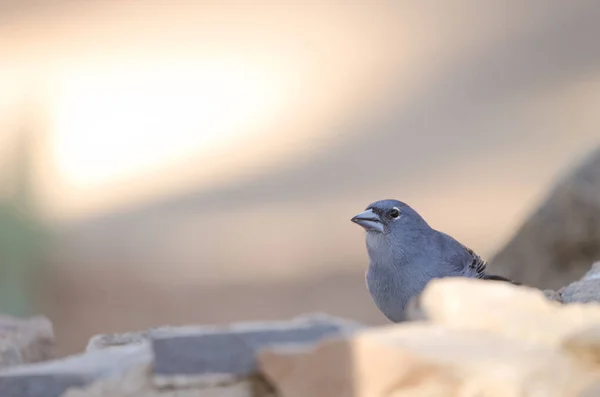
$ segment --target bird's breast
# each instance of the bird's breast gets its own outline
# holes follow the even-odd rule
[[[411,296],[411,291],[410,286],[405,283],[402,276],[391,269],[371,265],[366,273],[366,282],[367,288],[374,302],[381,312],[392,321],[403,321],[405,308]]]

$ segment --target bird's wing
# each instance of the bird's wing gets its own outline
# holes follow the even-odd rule
[[[516,285],[521,285],[521,284],[500,276],[486,274],[488,263],[471,249],[445,233],[440,232],[440,234],[443,238],[445,243],[450,243],[449,245],[454,253],[450,262],[459,267],[462,274],[467,276],[485,280],[491,280],[506,281]]]
[[[437,241],[440,241],[442,256],[448,264],[452,267],[454,272],[468,277],[481,278],[485,275],[487,264],[488,263],[484,260],[471,249],[461,243],[448,234],[442,232],[438,232],[438,236],[442,237]]]

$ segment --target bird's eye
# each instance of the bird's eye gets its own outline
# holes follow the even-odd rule
[[[395,219],[399,217],[400,213],[399,209],[395,207],[391,209],[389,213],[390,216]]]

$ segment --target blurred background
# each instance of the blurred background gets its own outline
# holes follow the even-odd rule
[[[496,252],[538,203],[555,179],[600,142],[600,7],[596,1],[437,1],[301,2],[145,0],[1,0],[0,9],[0,311],[16,315],[44,313],[52,319],[63,354],[81,350],[91,334],[141,329],[153,326],[286,318],[300,313],[321,311],[377,325],[387,322],[371,302],[362,278],[368,262],[362,230],[349,220],[373,200],[396,197],[414,206],[434,227],[448,232],[487,258]]]

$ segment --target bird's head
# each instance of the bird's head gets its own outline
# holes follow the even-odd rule
[[[397,235],[395,234],[407,233],[411,231],[420,229],[428,226],[421,216],[407,204],[397,200],[388,199],[374,202],[367,206],[366,210],[353,217],[351,221],[361,226],[370,234]]]

